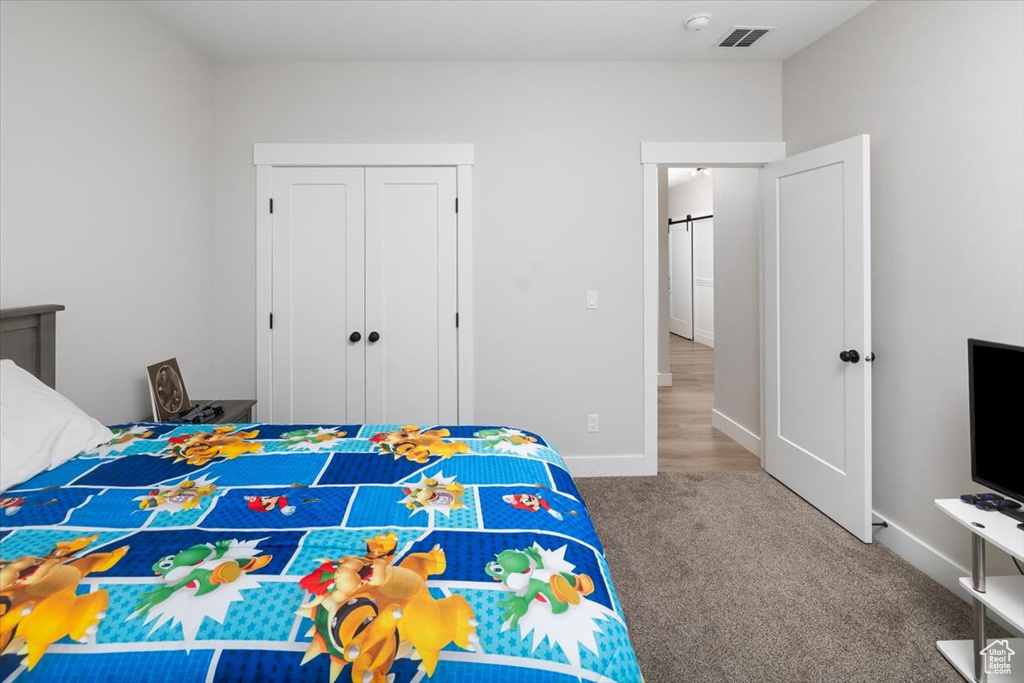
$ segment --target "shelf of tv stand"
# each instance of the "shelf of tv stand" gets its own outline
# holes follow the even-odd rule
[[[1024,530],[1017,528],[1018,523],[1013,518],[995,511],[981,510],[958,499],[941,499],[935,501],[938,507],[960,524],[992,545],[1020,560],[1024,560]],[[958,580],[968,593],[1005,620],[1019,632],[1024,632],[1024,575],[1010,576],[986,576],[986,592],[974,591],[972,577],[962,577]]]
[[[1004,619],[1015,629],[1019,632],[1024,633],[1024,574],[1015,576],[986,576],[986,591],[981,593],[974,590],[971,577],[962,577],[958,580],[970,595],[984,603],[990,610]]]
[[[986,610],[991,610],[1017,631],[1024,631],[1024,576],[985,576],[986,592],[974,591],[972,577],[961,577],[959,581],[973,599],[975,607],[974,638],[967,640],[949,640],[936,642],[937,648],[955,669],[968,681],[974,682],[978,680],[975,676],[975,653],[984,647],[983,643],[991,643],[992,639],[986,638],[983,627]],[[936,506],[962,526],[969,530],[974,536],[1020,560],[1024,560],[1024,530],[1017,528],[1018,521],[996,511],[981,510],[957,499],[936,499]],[[988,683],[1019,683],[1020,679],[1015,668],[1009,675],[987,675],[984,680]],[[980,611],[981,621],[977,620]]]
[[[974,641],[967,639],[957,640],[937,641],[937,648],[943,656],[957,671],[966,681],[975,682],[973,671],[974,663]],[[985,683],[1019,683],[1020,679],[1014,670],[1007,674],[986,674]]]
[[[970,531],[994,546],[1024,562],[1024,530],[1017,528],[1017,522],[1008,516],[995,511],[985,511],[963,502],[959,498],[953,499],[938,499],[934,502],[941,510]],[[981,523],[982,527],[976,526]]]

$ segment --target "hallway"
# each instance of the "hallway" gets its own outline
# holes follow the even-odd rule
[[[711,424],[711,412],[714,405],[714,349],[670,333],[670,366],[674,380],[674,386],[659,388],[658,404],[659,416],[659,453],[658,470],[664,472],[731,472],[761,469],[759,459]]]

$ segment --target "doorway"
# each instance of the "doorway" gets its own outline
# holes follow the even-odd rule
[[[710,167],[746,166],[760,169],[760,215],[756,254],[756,296],[759,312],[749,337],[758,336],[758,429],[756,434],[737,423],[734,438],[742,444],[746,431],[751,441],[749,449],[759,454],[766,471],[863,541],[871,543],[871,363],[870,286],[870,143],[868,135],[860,135],[786,157],[783,143],[642,143],[640,152],[643,169],[644,334],[644,474],[655,474],[659,467],[658,402],[661,293],[668,280],[658,254],[667,222],[662,221],[659,187],[662,167],[697,166],[696,160],[713,159]],[[722,319],[716,314],[716,351],[721,351]],[[721,229],[721,209],[716,206],[715,221]],[[715,425],[728,432],[728,422],[720,419]],[[716,407],[713,417],[724,417]],[[719,283],[724,269],[717,268]]]
[[[713,177],[711,169],[706,167],[662,169],[666,176],[666,198],[668,242],[668,283],[669,333],[714,349],[714,207]]]
[[[785,142],[659,143],[641,143],[641,161],[643,172],[643,294],[644,298],[643,365],[643,437],[644,446],[642,475],[656,475],[659,469],[658,386],[666,380],[659,371],[660,349],[659,322],[661,318],[662,288],[668,281],[662,279],[661,257],[665,252],[661,245],[667,232],[661,221],[659,182],[662,168],[706,166],[713,169],[724,166],[740,168],[761,168],[764,164],[785,158]],[[760,443],[756,434],[749,434],[748,445],[760,450]],[[760,321],[761,304],[759,300],[757,320]],[[759,281],[760,269],[758,265],[755,281]],[[761,251],[759,243],[755,248],[758,255]],[[759,418],[758,435],[761,422]]]
[[[732,282],[723,301],[716,301],[716,259],[732,270],[737,268],[757,271],[757,255],[751,246],[734,245],[737,236],[756,244],[760,178],[757,170],[717,169],[702,166],[659,168],[659,218],[663,232],[660,263],[665,276],[660,295],[658,421],[659,469],[666,472],[759,470],[760,459],[727,432],[716,426],[712,416],[736,415],[737,409],[744,416],[727,422],[745,422],[757,429],[759,421],[756,312],[759,295],[756,280],[750,273],[726,272],[726,280]],[[734,334],[746,325],[754,340],[727,340],[725,359],[731,365],[736,365],[740,355],[753,356],[754,363],[741,363],[743,369],[727,373],[732,384],[728,403],[736,404],[736,396],[746,393],[746,404],[717,409],[715,395],[716,338],[715,327],[716,309],[721,309]],[[725,205],[728,229],[735,234],[723,254],[715,256],[716,210],[718,203]],[[753,315],[738,321],[736,308],[744,305],[753,303]],[[720,172],[726,175],[722,187],[715,191],[715,175]]]

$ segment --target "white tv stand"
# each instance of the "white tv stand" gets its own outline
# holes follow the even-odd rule
[[[984,511],[955,498],[935,500],[937,507],[972,532],[972,577],[960,577],[960,582],[973,599],[973,639],[938,641],[937,648],[967,681],[974,683],[997,683],[1021,680],[1019,672],[1024,671],[1024,651],[1017,651],[1011,661],[1013,667],[1011,675],[985,674],[984,659],[980,652],[988,646],[985,631],[986,609],[990,609],[1008,623],[1019,633],[1024,633],[1024,575],[987,577],[985,570],[986,542],[1024,562],[1024,530],[1018,529],[1016,520],[996,511]]]

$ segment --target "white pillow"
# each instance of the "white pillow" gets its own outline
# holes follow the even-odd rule
[[[49,468],[59,465],[82,451],[111,440],[113,436],[110,430],[78,408],[73,402],[47,386],[12,361],[0,359],[0,492]]]

